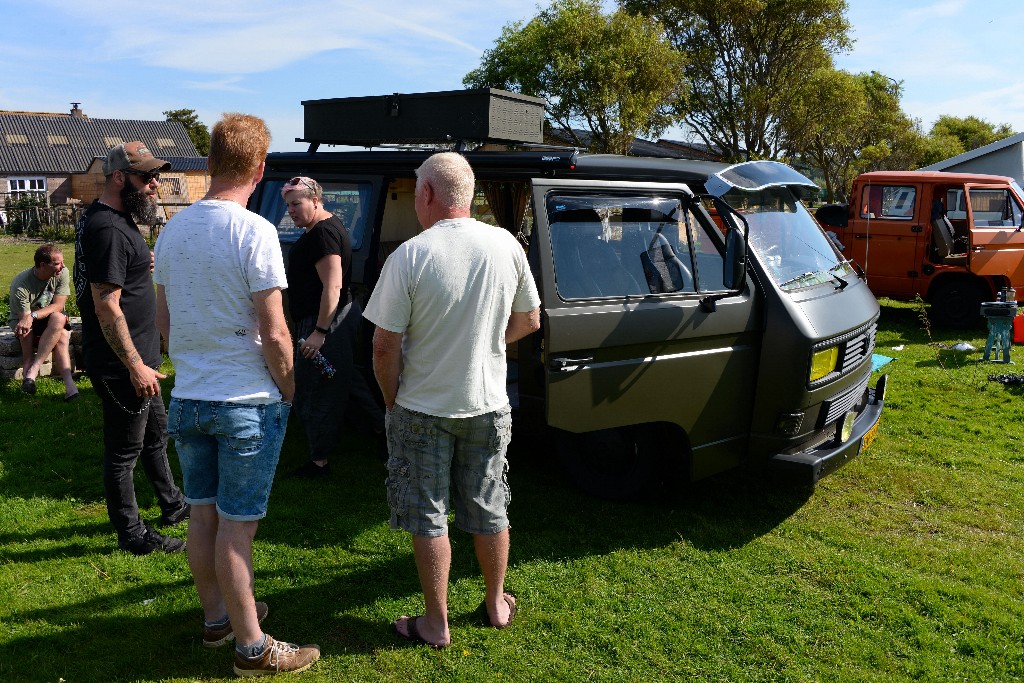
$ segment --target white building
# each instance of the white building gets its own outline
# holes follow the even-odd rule
[[[922,168],[917,170],[974,173],[980,173],[1012,177],[1024,186],[1024,133],[1020,133]]]

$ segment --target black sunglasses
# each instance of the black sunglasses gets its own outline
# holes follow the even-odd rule
[[[153,180],[160,181],[160,172],[144,172],[132,169],[122,169],[123,173],[139,176],[142,180],[144,184],[148,184]]]
[[[317,194],[317,189],[306,180],[301,177],[294,177],[285,183],[285,187],[291,186],[300,187],[298,186],[303,185],[315,194]]]

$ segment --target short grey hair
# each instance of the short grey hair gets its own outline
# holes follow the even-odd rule
[[[453,152],[441,152],[431,156],[416,169],[417,182],[427,182],[433,190],[439,204],[449,209],[461,209],[470,207],[475,193],[475,176],[467,160],[460,154]]]

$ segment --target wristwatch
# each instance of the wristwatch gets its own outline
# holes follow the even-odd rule
[[[31,311],[30,315],[33,320],[37,320],[38,319],[38,315],[36,311]]]
[[[314,326],[315,331],[316,331],[324,335],[325,335],[329,334],[329,330],[318,326]]]

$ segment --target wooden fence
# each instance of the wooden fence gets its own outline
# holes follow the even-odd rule
[[[14,235],[56,241],[73,241],[76,224],[87,207],[79,204],[71,204],[47,206],[35,206],[24,208],[5,208],[4,195],[0,192],[0,234]],[[162,216],[168,214],[167,208],[173,207],[179,209],[190,205],[182,202],[158,202],[160,217],[152,226],[139,226],[144,235],[154,241],[165,221]]]

